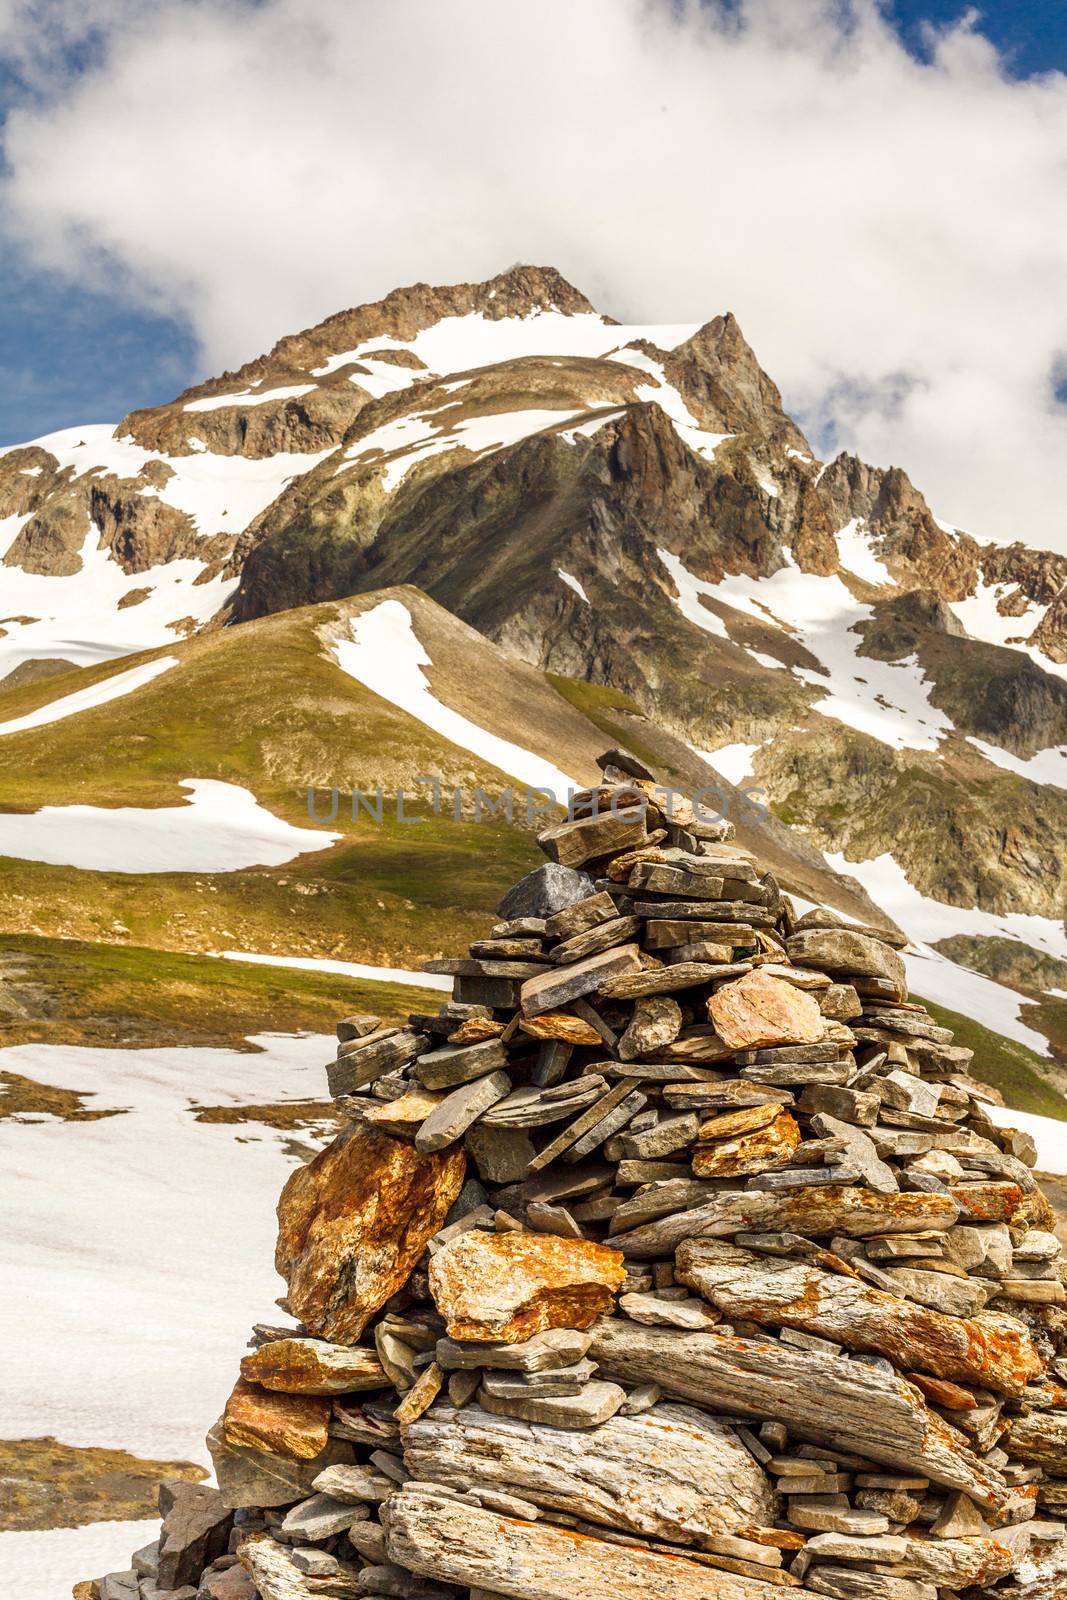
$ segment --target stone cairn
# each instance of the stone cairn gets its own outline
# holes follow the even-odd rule
[[[258,1325],[223,1417],[208,1436],[219,1486],[163,1485],[161,1540],[134,1556],[132,1570],[76,1587],[83,1600],[300,1600],[364,1596],[420,1600],[771,1600],[782,1591],[848,1600],[1063,1600],[1067,1593],[1067,1277],[1027,1135],[995,1127],[985,1108],[996,1097],[970,1074],[971,1055],[907,996],[899,938],[816,909],[801,916],[728,830],[664,799],[640,764],[616,750],[601,758],[603,782],[539,840],[550,860],[503,896],[497,925],[461,959],[428,964],[454,978],[454,1000],[400,1028],[363,1015],[343,1020],[328,1082],[347,1124],[330,1145],[288,1179],[280,1201],[277,1263],[296,1328]]]

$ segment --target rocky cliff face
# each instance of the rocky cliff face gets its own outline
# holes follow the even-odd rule
[[[1062,920],[1065,876],[1052,845],[1067,820],[1067,702],[1067,558],[1014,546],[984,546],[938,519],[901,468],[875,468],[847,454],[821,466],[731,315],[695,328],[618,326],[552,270],[518,267],[483,284],[407,288],[280,341],[269,354],[124,422],[96,465],[75,451],[32,445],[0,456],[0,512],[17,520],[3,561],[27,574],[77,576],[90,542],[124,573],[177,574],[177,563],[195,562],[200,595],[176,588],[167,627],[246,622],[275,610],[412,582],[523,662],[623,692],[690,746],[748,764],[783,818],[858,865],[889,853],[921,892],[1000,915],[1016,909]],[[923,829],[910,826],[924,793]]]

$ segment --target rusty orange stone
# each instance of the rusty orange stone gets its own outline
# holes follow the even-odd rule
[[[241,1377],[269,1389],[295,1394],[341,1394],[388,1387],[389,1381],[375,1350],[327,1343],[318,1340],[295,1337],[269,1341],[241,1359]]]
[[[405,1284],[431,1237],[439,1230],[462,1185],[466,1166],[463,1148],[457,1145],[431,1154],[419,1154],[410,1142],[354,1129],[341,1134],[307,1165],[296,1169],[284,1187],[278,1206],[279,1232],[274,1264],[288,1284],[288,1306],[313,1335],[342,1342],[357,1341],[375,1312]]]
[[[800,1129],[795,1119],[788,1113],[775,1108],[779,1113],[766,1126],[709,1144],[698,1144],[693,1151],[692,1168],[695,1176],[710,1178],[738,1177],[777,1169],[791,1163],[801,1141]]]
[[[819,1042],[823,1038],[824,1022],[817,1001],[809,994],[780,979],[756,969],[734,982],[725,985],[709,998],[706,1009],[718,1035],[732,1051]]]
[[[474,1228],[456,1238],[433,1257],[429,1269],[429,1287],[438,1310],[446,1319],[448,1334],[452,1339],[519,1343],[547,1329],[559,1327],[582,1329],[612,1309],[613,1297],[626,1278],[622,1252],[588,1241],[524,1232],[487,1233]]]
[[[289,1394],[271,1391],[242,1379],[238,1380],[227,1403],[223,1417],[223,1430],[226,1441],[231,1445],[280,1455],[296,1460],[312,1460],[325,1449],[328,1441],[328,1425],[331,1413],[331,1401],[325,1396]]]
[[[932,1377],[921,1373],[905,1373],[906,1378],[917,1387],[929,1403],[951,1410],[972,1410],[978,1406],[973,1392],[946,1379]]]

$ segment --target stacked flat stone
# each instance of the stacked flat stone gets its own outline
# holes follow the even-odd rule
[[[211,1445],[220,1490],[194,1523],[205,1567],[194,1576],[175,1516],[131,1572],[84,1590],[105,1600],[309,1600],[310,1596],[557,1600],[772,1600],[779,1590],[851,1600],[1062,1600],[1067,1593],[1067,1277],[1027,1135],[994,1126],[980,1064],[908,996],[897,935],[795,907],[747,852],[676,800],[670,816],[644,769],[617,751],[602,759],[605,781],[539,841],[551,859],[503,897],[496,926],[462,959],[429,964],[455,978],[452,1001],[400,1028],[348,1017],[328,1079],[348,1122],[335,1141],[289,1179],[279,1205],[278,1266],[296,1328],[259,1326]]]

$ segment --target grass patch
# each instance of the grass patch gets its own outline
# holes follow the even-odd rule
[[[129,1047],[158,1047],[171,1045],[240,1047],[248,1035],[262,1031],[332,1033],[338,1017],[354,1011],[368,1011],[395,1020],[436,1005],[439,997],[431,990],[162,951],[41,938],[26,939],[0,935],[0,1045],[34,1042]],[[64,1114],[49,1104],[24,1107]]]
[[[119,1109],[93,1110],[85,1106],[85,1096],[92,1091],[77,1092],[38,1082],[15,1073],[2,1071],[0,1075],[0,1120],[37,1120],[44,1115],[68,1121],[83,1121],[98,1120],[123,1113]]]
[[[102,1520],[128,1521],[146,1520],[157,1515],[157,1490],[161,1478],[178,1478],[195,1482],[209,1476],[203,1468],[186,1461],[158,1461],[139,1458],[123,1450],[69,1446],[49,1436],[14,1440],[0,1440],[0,1479],[4,1492],[0,1500],[0,1532],[79,1527]]]
[[[627,695],[616,689],[546,672],[547,680],[560,696],[617,744],[627,750],[655,772],[662,767],[662,756],[635,735],[633,724],[617,715],[622,712],[625,718],[645,719],[640,707]]]
[[[975,1051],[970,1071],[975,1078],[999,1090],[1010,1107],[1067,1122],[1067,1101],[1047,1079],[1048,1063],[1023,1044],[1006,1038],[971,1019],[914,994],[910,997],[926,1007],[937,1024],[953,1030],[956,1043]]]

